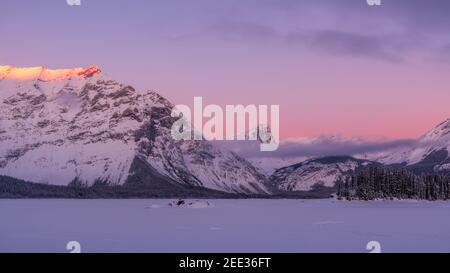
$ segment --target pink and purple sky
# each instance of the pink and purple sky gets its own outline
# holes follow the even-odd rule
[[[0,11],[0,64],[19,66],[45,66],[51,68],[87,66],[95,63],[116,80],[131,84],[140,89],[154,89],[176,104],[191,104],[194,96],[202,96],[205,103],[224,104],[280,104],[281,138],[316,137],[322,135],[337,135],[373,139],[403,139],[416,138],[450,116],[450,0],[384,0],[381,7],[369,7],[364,0],[226,0],[220,1],[198,0],[131,1],[83,0],[80,7],[69,7],[64,0],[31,1],[17,0],[3,2]]]

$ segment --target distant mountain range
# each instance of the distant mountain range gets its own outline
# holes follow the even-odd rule
[[[278,168],[274,173],[265,172],[237,154],[222,146],[206,141],[176,141],[171,137],[170,128],[175,119],[171,117],[172,104],[155,91],[139,91],[131,86],[120,83],[103,74],[97,66],[56,70],[47,69],[43,67],[21,68],[10,66],[0,66],[0,197],[145,197],[200,196],[204,197],[253,196],[269,196],[311,191],[322,188],[327,194],[332,191],[337,179],[358,169],[377,164],[397,164],[417,171],[446,172],[450,171],[448,148],[450,144],[450,121],[444,122],[417,141],[417,147],[375,155],[369,160],[358,159],[348,156],[339,156],[311,159],[282,168],[268,166],[264,166],[265,170]]]

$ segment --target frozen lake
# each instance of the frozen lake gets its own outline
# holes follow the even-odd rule
[[[352,202],[329,200],[208,200],[214,206],[206,208],[170,208],[166,206],[171,200],[23,200],[0,200],[0,252],[66,252],[67,241],[79,241],[83,252],[368,252],[365,245],[370,241],[379,241],[383,252],[450,252],[450,202],[398,201]]]

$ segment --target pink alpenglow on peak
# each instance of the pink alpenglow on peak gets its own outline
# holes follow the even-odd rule
[[[34,80],[49,81],[60,80],[79,77],[90,77],[93,75],[101,72],[100,68],[96,65],[92,65],[83,69],[82,67],[63,69],[49,69],[45,67],[41,66],[35,67],[24,67],[4,66],[0,66],[0,80],[4,79],[17,80]]]

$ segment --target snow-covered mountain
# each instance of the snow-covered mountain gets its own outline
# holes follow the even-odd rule
[[[354,171],[358,168],[369,166],[378,163],[371,161],[358,159],[348,156],[332,156],[320,158],[312,159],[293,165],[279,169],[272,175],[270,179],[279,190],[286,191],[307,191],[311,190],[316,186],[333,187],[338,179]]]
[[[450,147],[450,118],[437,126],[418,139],[411,147],[405,147],[392,150],[385,153],[370,155],[369,158],[385,164],[400,164],[405,165],[409,168],[421,172],[425,171],[428,172],[450,172],[450,159],[449,155]]]
[[[174,120],[171,116],[172,104],[157,93],[152,91],[141,92],[108,77],[96,66],[56,70],[51,70],[44,67],[19,68],[11,66],[0,66],[0,174],[34,182],[62,185],[67,185],[75,181],[90,185],[98,181],[116,185],[124,185],[136,171],[136,161],[149,170],[167,183],[202,187],[232,193],[269,193],[266,179],[248,162],[234,153],[216,146],[206,141],[174,141],[169,131]],[[151,185],[151,179],[147,183]]]
[[[360,155],[354,156],[362,159],[358,159],[348,156],[326,157],[313,159],[309,159],[301,163],[278,169],[271,175],[270,179],[278,189],[285,191],[306,191],[311,190],[317,185],[321,185],[327,187],[333,187],[338,179],[344,175],[348,174],[362,167],[373,165],[389,165],[404,166],[408,169],[417,173],[428,172],[437,172],[450,174],[450,118],[431,130],[416,141],[410,144],[390,150],[362,156]]]
[[[281,168],[302,162],[309,159],[309,157],[303,156],[297,157],[252,157],[246,158],[259,172],[267,176],[271,176],[276,170]]]

